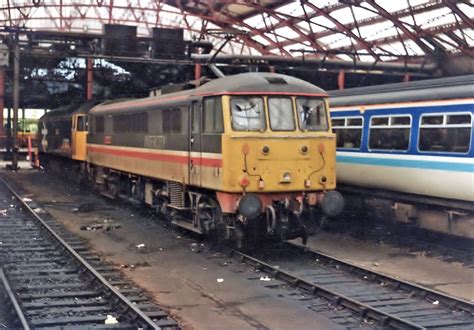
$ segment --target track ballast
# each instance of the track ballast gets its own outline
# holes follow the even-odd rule
[[[315,296],[325,298],[336,306],[343,307],[358,313],[361,317],[378,326],[398,328],[411,328],[415,329],[440,328],[472,329],[474,325],[474,305],[469,302],[462,300],[413,284],[366,269],[304,247],[290,243],[285,243],[251,255],[236,251],[232,251],[241,261],[269,274],[275,279],[281,280],[301,289]]]
[[[111,326],[115,328],[175,329],[179,326],[166,312],[151,302],[145,293],[127,280],[113,267],[104,263],[98,256],[90,252],[83,241],[70,233],[43,211],[28,203],[0,177],[0,264],[3,270],[3,287],[7,286],[15,299],[10,299],[11,314],[17,317],[16,324],[25,328],[80,327],[98,327]]]

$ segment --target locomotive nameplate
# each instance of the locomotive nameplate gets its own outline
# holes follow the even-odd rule
[[[145,136],[144,139],[144,146],[145,148],[162,149],[164,148],[164,136]]]

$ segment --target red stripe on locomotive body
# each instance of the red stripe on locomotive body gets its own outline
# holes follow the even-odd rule
[[[105,148],[94,146],[87,146],[88,152],[98,153],[116,156],[121,156],[126,157],[137,158],[147,160],[163,161],[176,163],[187,164],[191,160],[193,161],[193,165],[205,166],[210,167],[222,167],[222,159],[204,158],[183,156],[166,154],[154,152],[152,153],[148,152],[144,152],[133,150],[129,150],[109,148]]]

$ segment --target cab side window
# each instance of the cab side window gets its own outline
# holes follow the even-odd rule
[[[224,131],[223,122],[223,117],[222,102],[221,97],[209,97],[204,99],[204,102],[202,118],[203,126],[202,124],[203,129],[203,133],[221,133]]]
[[[424,152],[439,152],[462,153],[467,153],[470,148],[470,144],[472,128],[472,115],[468,113],[463,114],[454,113],[450,114],[425,114],[420,117],[420,127],[418,147],[419,151]]]
[[[77,119],[77,128],[76,126],[77,131],[87,131],[88,127],[87,117],[85,116],[78,116]]]

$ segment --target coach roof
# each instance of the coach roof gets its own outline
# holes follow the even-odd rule
[[[120,109],[126,111],[139,107],[147,107],[167,103],[177,103],[191,97],[195,97],[211,95],[236,94],[275,94],[298,95],[310,95],[327,96],[326,92],[322,89],[310,83],[300,79],[286,75],[271,73],[243,73],[213,80],[200,87],[194,89],[152,97],[123,102],[118,102],[110,104],[101,104],[94,108],[90,113],[95,113],[112,111]]]
[[[468,98],[474,97],[474,75],[466,75],[464,76],[432,79],[420,81],[397,83],[374,86],[353,88],[342,90],[329,91],[329,97],[330,107],[342,107],[364,105],[381,104],[405,102],[411,102]]]

